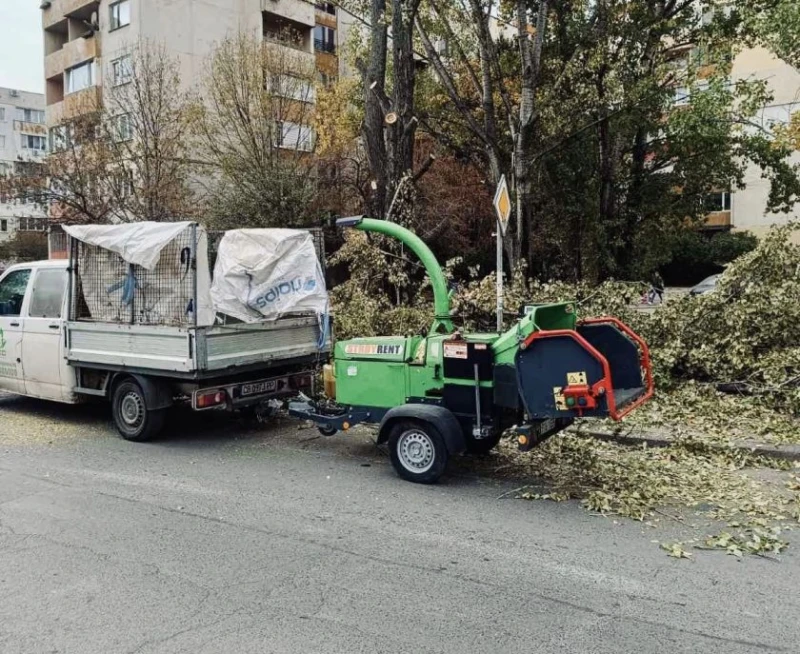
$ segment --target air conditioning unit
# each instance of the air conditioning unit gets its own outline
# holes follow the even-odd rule
[[[43,0],[43,2],[41,2],[40,7],[41,10],[45,10],[50,8],[52,4],[50,0]]]
[[[9,95],[12,97],[19,97],[19,91],[12,89],[9,90]]]

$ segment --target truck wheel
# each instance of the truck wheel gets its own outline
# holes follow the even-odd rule
[[[167,409],[151,410],[147,408],[144,394],[138,383],[133,380],[126,380],[115,386],[112,399],[112,413],[115,426],[122,437],[127,440],[137,442],[142,442],[150,440],[160,432],[164,424]]]
[[[488,454],[499,442],[502,436],[502,432],[500,432],[491,434],[488,438],[477,439],[469,435],[466,440],[466,450],[469,454],[482,455]]]
[[[429,423],[423,422],[402,421],[392,426],[389,436],[388,441],[391,462],[397,473],[403,478],[411,482],[428,484],[436,482],[443,473],[447,464],[448,454],[445,442],[439,431]]]

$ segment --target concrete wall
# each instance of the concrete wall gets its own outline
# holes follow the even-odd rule
[[[800,71],[777,58],[764,48],[753,48],[740,53],[735,60],[732,73],[732,80],[760,79],[767,80],[774,99],[768,106],[764,107],[757,117],[757,121],[767,130],[773,122],[787,122],[792,113],[800,111]],[[751,165],[746,169],[745,180],[746,186],[744,190],[734,192],[732,196],[732,221],[735,228],[749,230],[757,234],[764,234],[771,225],[784,223],[792,219],[800,219],[800,206],[796,206],[789,214],[767,213],[766,208],[770,185],[769,181],[763,178],[759,167]],[[792,162],[800,164],[800,151],[792,157]]]

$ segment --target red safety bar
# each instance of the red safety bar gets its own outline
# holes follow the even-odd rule
[[[600,363],[603,370],[603,377],[590,387],[593,395],[606,395],[609,416],[616,421],[620,420],[653,396],[654,392],[654,385],[649,350],[644,340],[618,319],[610,317],[583,320],[580,324],[612,323],[624,333],[630,337],[640,346],[641,352],[640,362],[645,371],[646,385],[646,393],[620,411],[617,411],[616,402],[614,397],[611,370],[607,359],[592,345],[576,331],[563,329],[559,330],[543,330],[532,333],[521,344],[522,349],[526,349],[533,341],[549,338],[565,336],[575,340]],[[581,406],[574,409],[582,414]]]
[[[611,323],[638,344],[640,351],[640,364],[645,373],[646,390],[645,394],[633,402],[621,412],[616,420],[621,419],[653,397],[655,390],[652,368],[652,364],[648,345],[644,340],[627,325],[617,318],[609,316],[603,317],[584,319],[579,322],[579,324],[594,324]]]

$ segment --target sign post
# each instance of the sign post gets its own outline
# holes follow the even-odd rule
[[[502,333],[503,329],[503,238],[507,227],[511,212],[511,199],[506,180],[504,175],[502,175],[495,194],[493,204],[497,214],[496,243],[497,270],[496,274],[497,290],[497,329],[498,333]]]

